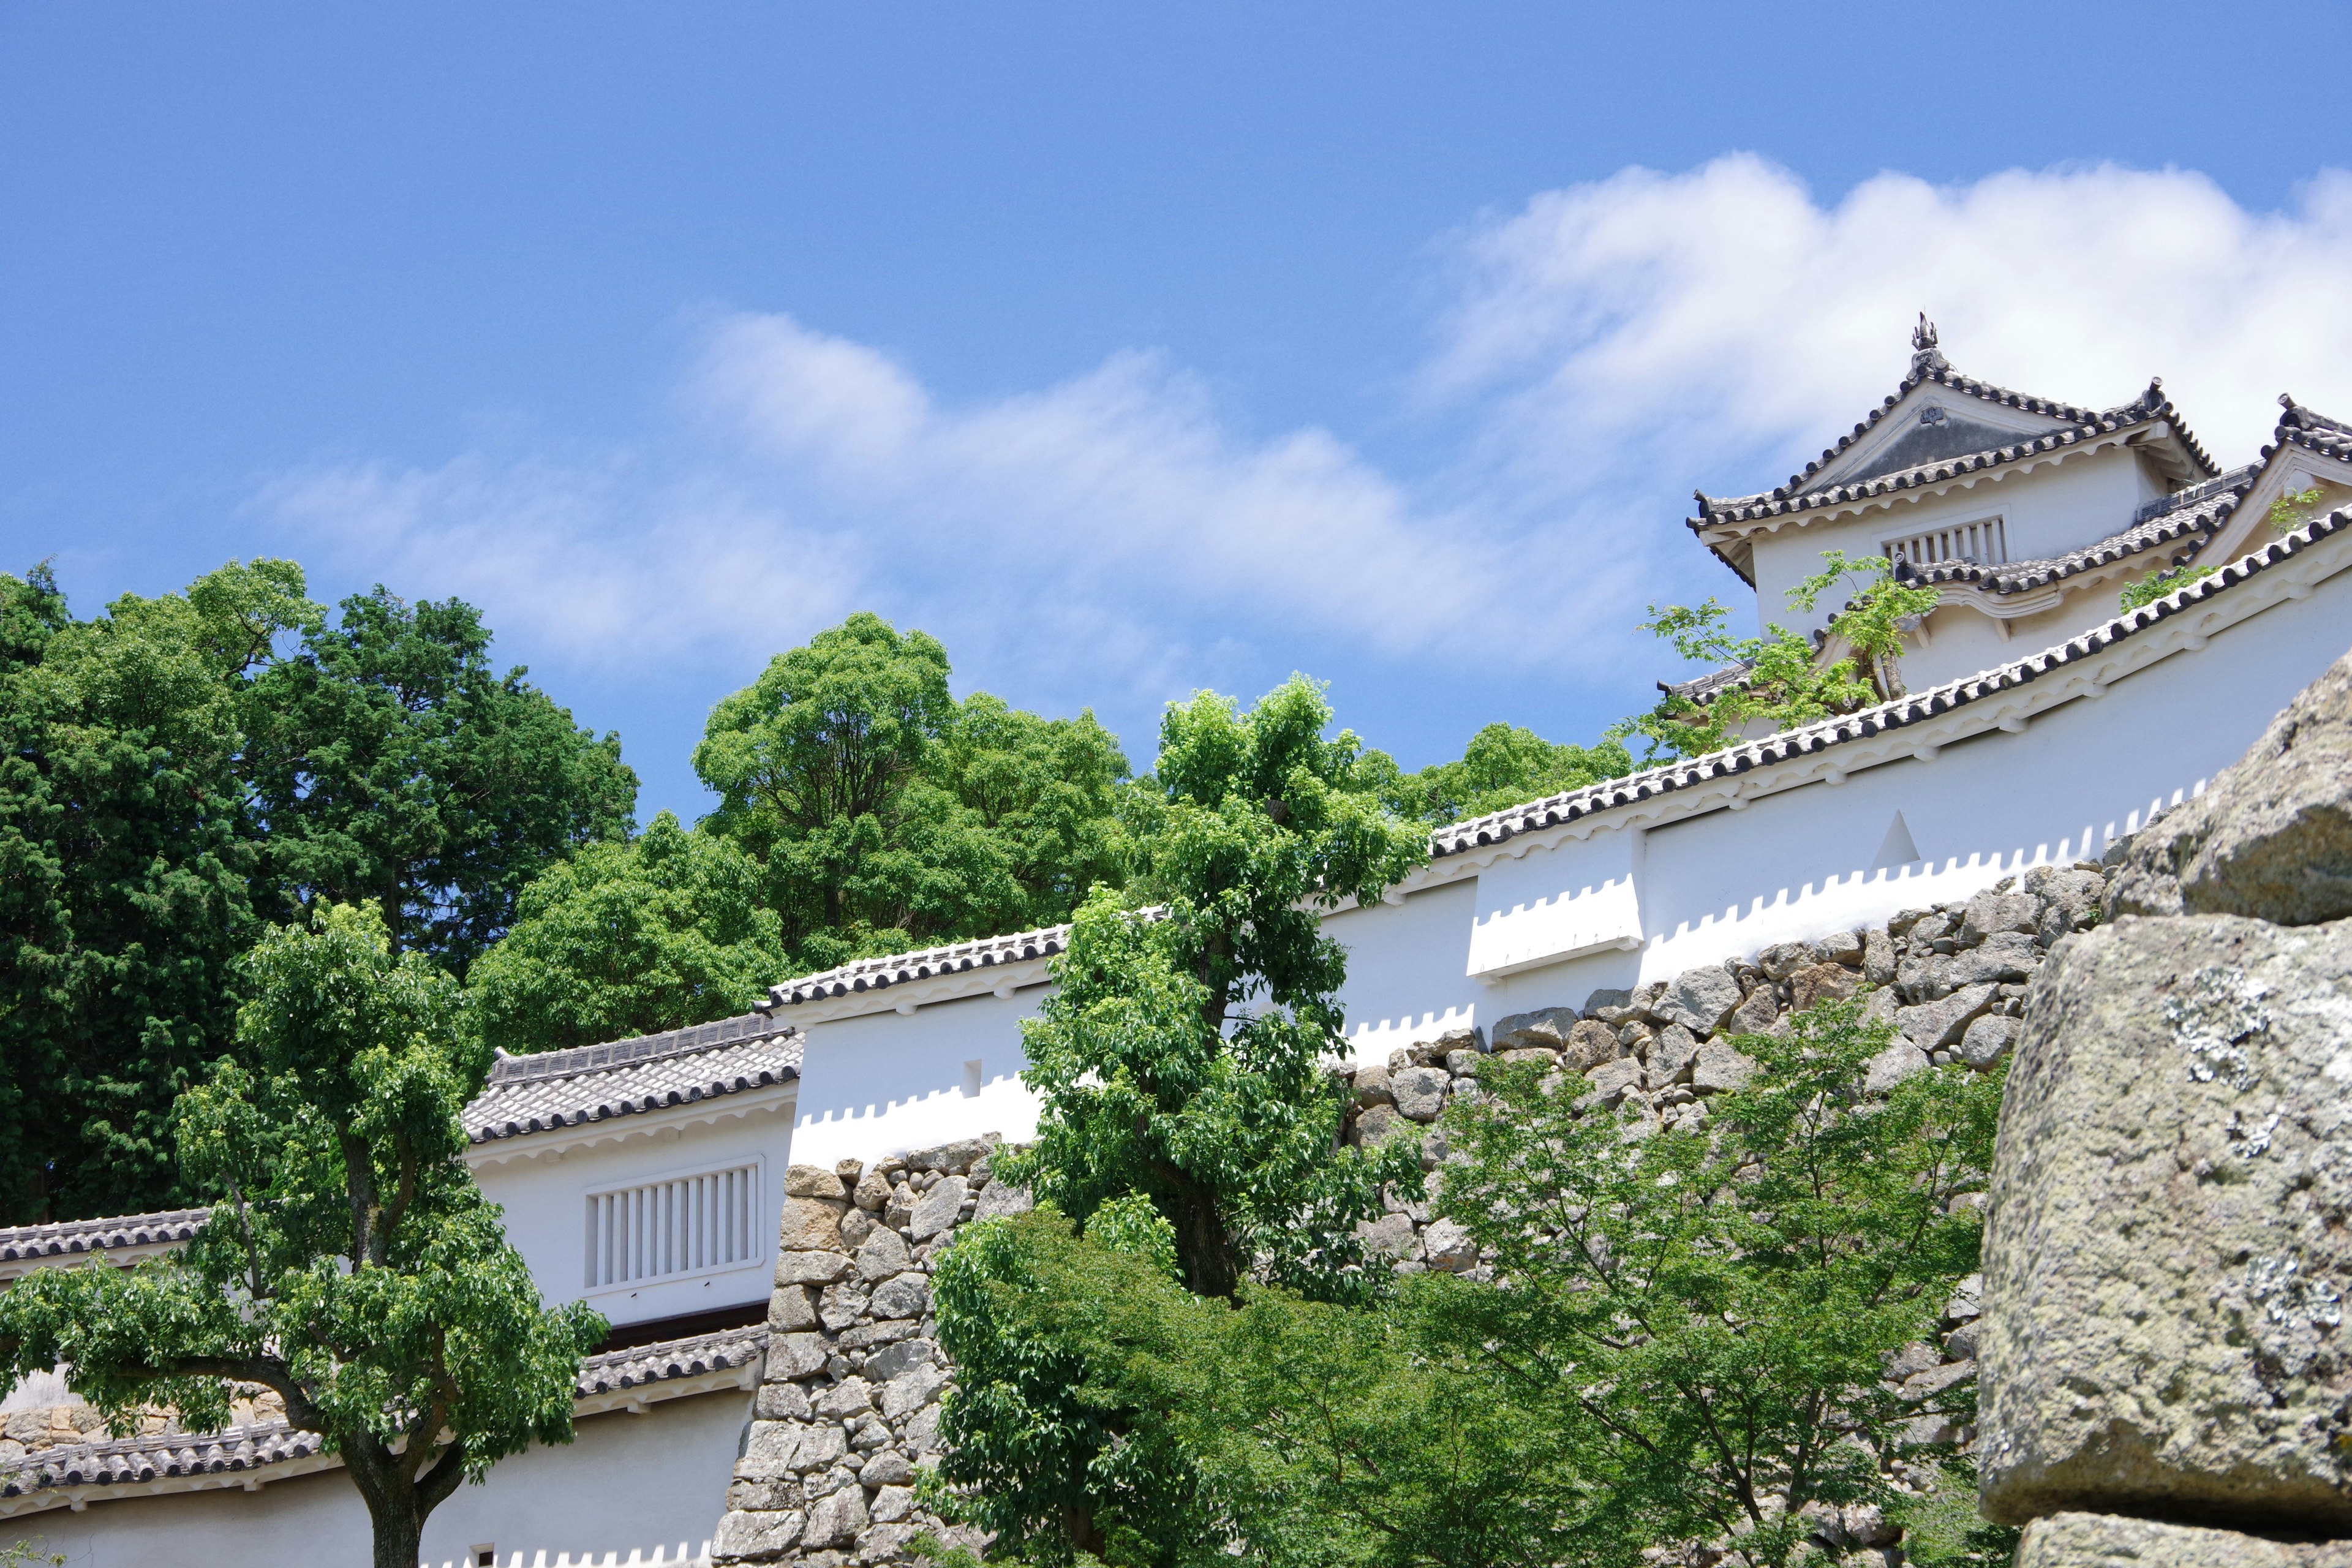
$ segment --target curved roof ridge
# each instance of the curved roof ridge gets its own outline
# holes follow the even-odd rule
[[[210,1217],[209,1207],[196,1207],[0,1228],[0,1263],[144,1246],[177,1244],[190,1239]]]
[[[2280,395],[2283,412],[2273,432],[2272,442],[2261,448],[2261,458],[2266,461],[2280,448],[2290,444],[2340,461],[2352,462],[2352,426],[2294,402],[2290,395]]]
[[[2319,518],[2222,567],[2217,574],[2039,652],[1968,677],[1850,713],[1515,806],[1436,830],[1430,849],[1433,859],[1502,842],[1527,831],[1559,826],[1588,816],[1907,726],[2030,682],[2077,660],[2089,657],[2311,547],[2318,540],[2352,529],[2352,509]]]

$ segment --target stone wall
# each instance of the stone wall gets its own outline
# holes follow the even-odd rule
[[[1632,1136],[1664,1125],[1704,1127],[1711,1097],[1741,1082],[1753,1067],[1727,1043],[1737,1033],[1766,1031],[1817,1000],[1870,991],[1870,1008],[1893,1020],[1898,1037],[1872,1068],[1882,1089],[1912,1072],[1989,1070],[2011,1053],[2027,986],[2056,941],[2098,920],[2112,867],[2039,868],[1958,904],[1906,911],[1881,927],[1778,947],[1642,987],[1501,1018],[1488,1031],[1460,1029],[1394,1052],[1387,1063],[1335,1068],[1355,1093],[1344,1136],[1358,1143],[1418,1137],[1424,1168],[1434,1170],[1447,1152],[1438,1120],[1448,1103],[1478,1093],[1479,1072],[1492,1061],[1542,1061],[1582,1074]],[[914,1505],[915,1473],[936,1459],[940,1398],[951,1375],[935,1342],[928,1275],[961,1223],[1028,1207],[1027,1195],[991,1177],[989,1140],[862,1164],[790,1169],[765,1376],[715,1544],[719,1563],[793,1562],[824,1568],[911,1562],[906,1544],[919,1529],[956,1536]],[[1937,1342],[1909,1345],[1887,1368],[1887,1380],[1922,1410],[1906,1436],[1916,1445],[1969,1441],[1975,1433],[1941,1412],[1944,1394],[1974,1378],[1979,1310],[1973,1279],[1948,1303]],[[1463,1231],[1420,1204],[1394,1198],[1364,1234],[1400,1273],[1435,1268],[1475,1276],[1485,1268]],[[1895,1531],[1869,1509],[1823,1521],[1823,1539],[1901,1562]],[[1933,1471],[1896,1462],[1896,1484],[1927,1487]]]

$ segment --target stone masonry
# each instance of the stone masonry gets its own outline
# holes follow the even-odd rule
[[[1425,1169],[1435,1170],[1447,1152],[1439,1119],[1449,1102],[1477,1094],[1480,1070],[1492,1061],[1543,1061],[1580,1074],[1632,1137],[1665,1125],[1704,1127],[1711,1097],[1743,1081],[1753,1066],[1727,1043],[1734,1035],[1774,1029],[1790,1011],[1868,991],[1870,1010],[1894,1023],[1896,1037],[1871,1071],[1881,1090],[1914,1072],[1990,1070],[2011,1052],[2026,988],[2054,942],[2099,920],[2114,866],[2039,867],[1963,902],[1901,912],[1885,926],[1789,944],[1630,990],[1595,992],[1580,1006],[1549,1006],[1417,1043],[1381,1063],[1333,1068],[1354,1094],[1344,1136],[1357,1144],[1415,1137]],[[1028,1207],[1028,1195],[991,1177],[992,1138],[911,1153],[874,1166],[793,1167],[788,1175],[768,1363],[714,1548],[720,1564],[785,1562],[818,1568],[912,1563],[907,1544],[920,1529],[959,1539],[914,1504],[916,1474],[936,1460],[940,1400],[952,1385],[929,1313],[929,1271],[963,1222]],[[1975,1436],[1946,1397],[1973,1382],[1979,1324],[1974,1279],[1948,1305],[1937,1342],[1909,1345],[1885,1375],[1919,1410],[1906,1436],[1916,1445],[1966,1443]],[[1365,1236],[1400,1273],[1436,1268],[1476,1276],[1484,1267],[1465,1233],[1421,1203],[1394,1198]],[[1823,1542],[1901,1563],[1895,1529],[1867,1509],[1822,1521]],[[1929,1485],[1932,1470],[1897,1461],[1896,1484]]]

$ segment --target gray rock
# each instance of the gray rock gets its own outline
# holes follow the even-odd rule
[[[1962,944],[1975,944],[1997,933],[2032,933],[2037,928],[2040,916],[2039,901],[2030,893],[1986,891],[1973,896],[1966,905],[1959,934]]]
[[[1649,1043],[1647,1080],[1651,1088],[1656,1089],[1688,1080],[1697,1055],[1699,1042],[1687,1029],[1679,1025],[1670,1025]]]
[[[1569,1065],[1581,1070],[1618,1058],[1624,1053],[1617,1031],[1597,1018],[1579,1021],[1570,1031],[1562,1054]]]
[[[953,1227],[959,1220],[962,1205],[969,1194],[969,1185],[961,1175],[950,1175],[942,1179],[917,1199],[908,1226],[909,1238],[916,1243],[923,1242]]]
[[[763,1382],[755,1399],[754,1414],[757,1418],[769,1421],[806,1420],[814,1414],[805,1390],[799,1383],[786,1382]]]
[[[1642,1064],[1632,1058],[1622,1058],[1600,1066],[1586,1075],[1586,1081],[1592,1096],[1604,1106],[1614,1109],[1628,1093],[1640,1086],[1643,1076]]]
[[[929,1308],[929,1295],[927,1277],[915,1271],[899,1275],[877,1287],[872,1297],[872,1311],[877,1318],[892,1319],[920,1317]]]
[[[1368,1108],[1375,1105],[1392,1104],[1393,1100],[1390,1085],[1390,1070],[1384,1064],[1373,1063],[1365,1065],[1358,1069],[1354,1081],[1354,1092],[1359,1106]]]
[[[1979,945],[1943,961],[1950,985],[1960,986],[1982,983],[2027,980],[2038,968],[2042,957],[2032,934],[2004,931],[1990,935]]]
[[[1864,1083],[1865,1092],[1882,1096],[1912,1074],[1930,1069],[1929,1056],[1910,1041],[1898,1037],[1874,1058],[1867,1068]]]
[[[1476,1267],[1478,1258],[1475,1246],[1466,1230],[1453,1220],[1441,1218],[1431,1223],[1420,1233],[1423,1249],[1430,1268],[1456,1274],[1465,1273]]]
[[[2352,1542],[2290,1542],[2221,1530],[2103,1514],[2070,1511],[2036,1521],[2024,1531],[2013,1568],[2352,1568]]]
[[[894,1449],[885,1448],[875,1453],[860,1468],[858,1479],[866,1487],[901,1486],[911,1483],[915,1478],[914,1467],[907,1458]]]
[[[1570,1030],[1580,1018],[1576,1009],[1554,1006],[1506,1016],[1495,1022],[1489,1034],[1495,1050],[1540,1046],[1558,1050],[1564,1045]]]
[[[882,1415],[892,1422],[900,1421],[934,1399],[946,1385],[947,1376],[938,1364],[926,1363],[912,1366],[883,1385],[879,1404]]]
[[[804,1197],[787,1197],[783,1203],[779,1235],[779,1247],[784,1251],[836,1249],[841,1246],[839,1222],[849,1207],[845,1199],[827,1200]],[[824,1179],[834,1182],[838,1191],[838,1180],[824,1171]]]
[[[883,1487],[877,1491],[871,1507],[871,1518],[877,1522],[890,1522],[905,1519],[913,1510],[915,1493],[909,1487],[892,1485]]]
[[[938,1363],[941,1355],[929,1340],[910,1339],[892,1344],[876,1352],[866,1359],[865,1369],[866,1376],[875,1383],[887,1383],[915,1365]]]
[[[867,1172],[858,1182],[852,1194],[852,1201],[857,1208],[877,1215],[887,1206],[891,1189],[889,1182],[877,1172]]]
[[[779,1286],[772,1293],[767,1321],[770,1330],[779,1331],[814,1330],[819,1321],[814,1300],[808,1288],[796,1286]]]
[[[1893,941],[1885,931],[1874,929],[1865,933],[1863,964],[1864,977],[1872,984],[1883,986],[1891,984],[1896,978],[1897,960]]]
[[[849,1190],[834,1170],[808,1164],[791,1164],[785,1173],[784,1191],[789,1197],[816,1198],[831,1201],[845,1199]]]
[[[2010,1054],[2021,1029],[2020,1019],[1989,1015],[1980,1016],[1969,1024],[1958,1047],[1959,1060],[1977,1071],[1988,1070]]]
[[[1629,1007],[1633,992],[1622,988],[1597,988],[1590,994],[1581,1010],[1585,1016],[1613,1025],[1622,1025],[1634,1015]]]
[[[1456,1078],[1475,1078],[1484,1058],[1484,1053],[1458,1049],[1448,1052],[1444,1064],[1446,1071]]]
[[[713,1538],[712,1550],[719,1559],[744,1562],[764,1562],[780,1558],[802,1541],[805,1516],[798,1510],[755,1511],[737,1510],[724,1515]]]
[[[1413,1256],[1415,1251],[1415,1235],[1411,1215],[1402,1213],[1391,1213],[1358,1226],[1356,1233],[1362,1242],[1367,1255],[1374,1258],[1402,1258]]]
[[[1408,1068],[1391,1076],[1391,1091],[1399,1113],[1410,1120],[1424,1123],[1435,1121],[1444,1107],[1450,1078],[1443,1069],[1426,1067]]]
[[[1801,942],[1771,944],[1756,954],[1756,965],[1767,978],[1776,983],[1787,980],[1798,970],[1820,962],[1820,956],[1812,945]]]
[[[855,1545],[857,1536],[870,1525],[871,1519],[862,1489],[851,1485],[819,1500],[809,1511],[802,1540],[803,1549],[844,1548]]]
[[[1757,1034],[1769,1031],[1780,1018],[1780,1012],[1773,988],[1768,984],[1759,984],[1751,991],[1723,1024],[1722,1030],[1727,1034]]]
[[[815,1375],[824,1370],[830,1351],[822,1335],[814,1331],[771,1335],[764,1368],[764,1377],[771,1381],[795,1381]]]
[[[1738,1089],[1744,1086],[1757,1070],[1757,1064],[1722,1039],[1710,1039],[1700,1046],[1694,1063],[1690,1081],[1694,1093],[1707,1095]]]
[[[1930,1051],[1953,1046],[1962,1037],[1968,1026],[1988,1010],[1998,996],[1998,986],[1990,982],[1966,986],[1939,1000],[1899,1009],[1895,1014],[1895,1026],[1902,1034],[1924,1050]]]
[[[1719,965],[1694,968],[1676,976],[1650,1011],[1668,1023],[1680,1023],[1696,1033],[1712,1033],[1744,998],[1738,983]]]
[[[1804,1012],[1823,1001],[1849,998],[1859,987],[1861,980],[1854,970],[1835,963],[1823,963],[1798,970],[1790,978],[1792,1011]]]
[[[853,1417],[872,1409],[871,1385],[863,1377],[852,1376],[820,1392],[813,1401],[813,1408],[815,1415],[839,1420]]]
[[[904,1271],[908,1267],[909,1254],[904,1238],[895,1230],[882,1228],[875,1231],[859,1248],[856,1257],[856,1267],[860,1276],[868,1282],[877,1282]]]
[[[2090,923],[2101,909],[2105,879],[2096,871],[2044,866],[2029,870],[2024,879],[2024,889],[2042,900],[2043,911],[2037,931],[2046,941],[2053,940],[2053,928],[2059,935]]]
[[[1034,1197],[1029,1189],[1001,1179],[993,1179],[981,1191],[972,1217],[974,1221],[1027,1212],[1034,1206]]]
[[[1463,1049],[1484,1052],[1487,1047],[1481,1028],[1475,1026],[1452,1028],[1440,1034],[1430,1047],[1433,1056],[1440,1059],[1451,1051]]]
[[[935,1403],[919,1409],[902,1425],[901,1432],[903,1444],[919,1458],[924,1455],[938,1452],[940,1446],[938,1429],[942,1407]]]
[[[800,1428],[798,1442],[788,1460],[790,1469],[803,1474],[829,1468],[844,1460],[848,1453],[846,1434],[837,1423],[820,1421]]]
[[[1906,1343],[1885,1364],[1885,1376],[1889,1381],[1899,1384],[1917,1373],[1930,1370],[1943,1363],[1944,1358],[1936,1347],[1921,1340]]]
[[[842,1246],[854,1251],[870,1236],[879,1224],[873,1213],[853,1206],[838,1222]]]
[[[1356,1119],[1353,1136],[1357,1143],[1365,1148],[1378,1147],[1402,1130],[1408,1131],[1415,1131],[1415,1124],[1409,1122],[1391,1105],[1378,1105],[1363,1110]]]
[[[1848,968],[1858,968],[1864,961],[1864,945],[1859,931],[1843,931],[1817,940],[1814,944],[1822,962],[1836,963]]]
[[[2352,654],[2347,654],[2294,700],[2241,760],[2218,775],[2203,794],[2168,812],[2139,835],[2107,898],[2110,913],[2242,915],[2286,925],[2314,924],[2352,916]]]
[[[1985,1247],[1981,1500],[1987,1517],[2011,1523],[2068,1508],[2265,1521],[2264,1528],[2351,1533],[2352,1363],[2341,1329],[2352,1264],[2352,921],[2294,930],[2225,915],[2125,920],[2062,943],[2031,987],[2000,1122]]]
[[[905,1169],[917,1172],[936,1172],[959,1174],[969,1172],[974,1163],[987,1155],[995,1146],[995,1140],[988,1137],[962,1140],[935,1148],[911,1152],[902,1157]]]

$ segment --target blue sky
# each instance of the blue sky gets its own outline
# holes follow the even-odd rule
[[[2251,457],[2280,391],[2352,412],[2352,154],[2331,78],[2352,37],[2344,4],[2221,8],[1339,5],[34,6],[0,7],[0,568],[51,556],[77,607],[173,588],[229,556],[293,555],[330,599],[371,584],[482,604],[499,644],[590,725],[621,731],[652,810],[705,808],[686,759],[709,706],[778,651],[859,607],[943,637],[959,681],[1053,713],[1091,704],[1147,764],[1160,704],[1203,685],[1251,695],[1299,668],[1329,680],[1343,721],[1416,766],[1497,717],[1586,740],[1674,667],[1634,626],[1648,602],[1735,589],[1679,526],[1690,491],[1765,488],[1844,427],[1902,373],[1910,313],[1926,309],[1961,369],[2054,396],[2117,403],[2159,373],[2217,457]]]

